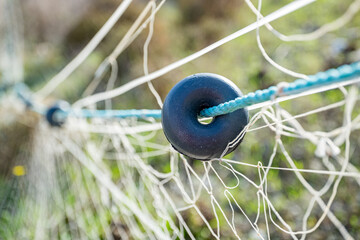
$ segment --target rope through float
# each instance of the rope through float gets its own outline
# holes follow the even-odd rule
[[[272,86],[266,89],[251,92],[241,97],[220,104],[215,106],[204,109],[200,112],[200,117],[214,117],[230,113],[239,109],[272,100],[275,97],[280,96],[289,96],[326,85],[346,81],[360,76],[360,62],[356,62],[348,65],[345,65],[312,75],[310,75],[308,80],[303,79],[299,79],[289,83],[281,89],[281,94],[279,94],[279,86]],[[114,118],[128,118],[132,117],[139,118],[150,118],[161,119],[161,109],[141,109],[119,110],[100,110],[78,109],[72,109],[70,108],[57,113],[63,118],[71,117],[92,119],[90,118],[103,118],[107,119]],[[20,100],[22,100],[28,108],[43,115],[46,115],[46,108],[40,104],[36,103],[31,97],[31,93],[25,84],[21,83],[13,85],[13,88]],[[0,92],[4,92],[8,90],[8,86],[4,87],[0,87]]]

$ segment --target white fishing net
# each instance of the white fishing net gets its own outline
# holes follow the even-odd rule
[[[23,141],[1,146],[3,153],[8,153],[10,148],[22,149],[13,161],[11,187],[2,190],[0,238],[7,239],[304,239],[358,239],[360,220],[359,134],[360,122],[358,77],[348,86],[337,85],[327,86],[290,97],[278,98],[264,104],[249,106],[250,121],[243,133],[245,137],[238,149],[224,158],[207,161],[189,160],[172,148],[163,133],[160,120],[131,118],[125,119],[84,119],[69,117],[62,128],[52,127],[38,114],[27,111],[20,100],[10,91],[0,101],[1,130],[4,136],[13,135],[21,128],[26,128],[30,135]],[[347,10],[324,25],[305,34],[285,35],[277,31],[270,23],[275,20],[288,22],[293,11],[302,11],[314,7],[328,7],[327,2],[315,3],[311,0],[299,0],[274,8],[271,13],[261,14],[262,1],[245,0],[243,7],[254,13],[255,22],[200,50],[155,71],[149,71],[149,53],[157,15],[169,2],[152,0],[143,4],[143,9],[118,44],[99,66],[79,98],[72,104],[73,108],[114,109],[114,99],[146,84],[157,104],[152,107],[161,109],[163,99],[152,82],[194,60],[230,41],[255,31],[256,35],[250,36],[269,66],[279,70],[282,76],[289,75],[296,78],[306,78],[309,73],[303,74],[296,68],[288,69],[273,59],[262,44],[261,32],[269,31],[280,41],[295,42],[293,46],[303,41],[322,41],[323,37],[342,28],[350,27],[360,8],[360,0],[349,2]],[[124,0],[103,26],[77,56],[39,90],[34,93],[34,100],[46,104],[50,95],[66,82],[71,74],[89,57],[132,4],[132,0]],[[8,34],[1,36],[4,49],[14,49],[1,52],[1,83],[22,80],[22,62],[20,29],[11,26],[14,22],[1,15],[7,21],[2,21],[2,30]],[[116,59],[142,34],[147,34],[142,49],[143,75],[119,85],[115,83],[121,76]],[[1,1],[1,13],[16,14],[12,1]],[[12,59],[14,70],[10,71],[8,59]],[[99,92],[100,84],[106,82],[106,88]],[[282,80],[274,79],[272,85],[281,84]],[[302,32],[301,26],[292,32]],[[235,64],[230,68],[241,68]],[[333,1],[331,7],[337,8]]]

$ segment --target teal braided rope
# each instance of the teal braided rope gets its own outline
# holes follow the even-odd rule
[[[89,119],[94,118],[112,119],[113,118],[131,118],[131,117],[144,119],[149,118],[161,119],[161,109],[141,109],[119,110],[104,110],[74,109],[69,109],[65,111],[60,111],[56,114],[58,119],[64,119],[68,117],[83,118]],[[46,115],[46,108],[33,100],[31,90],[23,83],[17,83],[12,86],[13,90],[18,98],[27,106],[27,108],[42,115]],[[4,85],[4,93],[10,87]],[[0,87],[0,94],[2,90]]]
[[[356,62],[349,65],[343,65],[335,69],[330,69],[324,72],[320,72],[314,75],[310,75],[308,80],[303,79],[299,79],[292,82],[288,84],[280,89],[276,86],[272,86],[266,89],[248,93],[248,94],[243,96],[221,104],[205,109],[200,112],[200,116],[205,117],[215,117],[221,115],[227,114],[242,108],[250,106],[256,104],[265,102],[270,100],[279,95],[284,96],[288,96],[300,93],[308,90],[335,83],[341,82],[360,76],[360,62]]]
[[[205,109],[200,112],[200,116],[205,117],[214,117],[230,113],[239,109],[256,104],[265,102],[273,99],[277,96],[288,96],[300,93],[312,89],[331,84],[345,81],[360,76],[360,62],[356,62],[349,65],[345,65],[309,76],[309,79],[299,79],[286,85],[280,89],[276,86],[272,86],[266,89],[248,93],[248,94],[224,103]],[[111,110],[70,109],[65,112],[59,112],[58,114],[60,118],[73,117],[90,119],[91,118],[103,118],[107,119],[114,118],[127,118],[131,117],[138,118],[150,118],[161,119],[161,110],[157,109],[149,109]],[[34,102],[31,96],[32,94],[25,84],[17,83],[13,88],[18,97],[21,99],[28,108],[43,115],[46,113],[45,107]],[[0,92],[6,91],[9,87],[7,85],[4,89],[0,88]]]
[[[150,118],[161,119],[161,110],[155,109],[141,109],[119,110],[96,110],[81,109],[77,110],[70,110],[67,112],[63,112],[59,114],[65,115],[64,117],[71,116],[69,117],[84,118],[90,119],[93,118],[101,118],[105,119],[118,118],[128,118],[132,117],[137,118],[143,118],[141,119]]]

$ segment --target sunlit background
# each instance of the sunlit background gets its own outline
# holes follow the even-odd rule
[[[133,227],[113,204],[114,199],[83,166],[71,164],[73,158],[53,138],[42,130],[40,136],[36,134],[44,123],[41,116],[30,111],[17,111],[7,114],[9,101],[0,110],[0,239],[157,239],[156,235],[148,234],[142,226],[137,227],[142,234],[133,235]],[[121,2],[113,0],[0,0],[0,84],[23,81],[32,91],[37,92],[72,60],[89,42],[114,12]],[[287,35],[309,33],[340,18],[345,13],[354,15],[341,27],[309,41],[282,41],[265,27],[260,28],[261,42],[270,58],[280,65],[295,72],[308,75],[360,60],[360,14],[348,12],[349,5],[356,1],[319,0],[271,23],[278,32]],[[167,0],[155,16],[153,35],[148,47],[148,72],[153,72],[189,55],[256,21],[256,16],[243,0]],[[297,79],[273,67],[263,56],[256,41],[256,31],[252,31],[152,81],[155,88],[163,101],[172,87],[182,79],[194,73],[209,72],[224,76],[232,81],[245,93]],[[60,99],[73,103],[84,97],[109,90],[110,70],[105,71],[100,81],[94,84],[94,75],[100,65],[113,51],[149,1],[143,0],[134,0],[110,32],[78,68],[46,98],[41,101],[48,106]],[[268,173],[268,193],[274,206],[293,229],[301,229],[303,216],[312,196],[291,172],[273,170]],[[145,204],[149,204],[150,214],[157,215],[151,208],[153,199],[148,202],[141,177],[134,174],[133,188],[126,191],[126,182],[120,180],[124,171],[115,163],[128,155],[121,155],[114,138],[105,134],[90,134],[83,138],[81,133],[65,131],[84,151],[85,155],[98,154],[112,179],[119,189],[130,196],[143,194]],[[360,192],[357,178],[345,178],[340,183],[335,200],[330,209],[354,240],[360,238]],[[248,163],[267,165],[275,144],[273,131],[267,127],[254,131],[249,131],[240,147],[225,158]],[[116,58],[117,75],[111,88],[116,88],[145,74],[143,64],[144,44],[148,36],[149,26]],[[160,129],[152,135],[144,134],[128,137],[131,144],[137,141],[154,143],[146,145],[137,144],[134,148],[144,162],[162,172],[170,171],[170,150],[164,150],[165,154],[150,156],[142,153],[154,152],[158,146],[170,146]],[[302,137],[282,136],[283,143],[298,168],[321,169],[323,159],[317,158],[314,154],[318,146]],[[161,109],[146,83],[110,100],[111,109]],[[324,106],[341,101],[345,96],[337,89],[284,102],[280,105],[294,116]],[[234,196],[253,222],[258,212],[257,189],[247,182],[236,178],[229,172],[219,169],[219,173],[228,186],[234,186],[240,181]],[[344,106],[308,116],[298,120],[307,132],[321,131],[328,132],[342,126]],[[196,239],[215,239],[201,217],[193,209],[180,213]],[[327,216],[318,229],[307,235],[306,239],[340,239],[344,237]],[[241,239],[261,239],[237,209],[236,225]],[[350,161],[354,171],[360,168],[359,130],[354,130],[350,138]],[[217,224],[213,209],[206,193],[199,198],[197,205],[215,232]],[[291,2],[287,0],[263,0],[261,12],[265,16]],[[303,175],[315,189],[320,190],[329,180],[327,175],[313,174]],[[222,183],[214,179],[215,192],[219,191],[218,201],[226,210],[230,211]],[[256,169],[238,165],[235,169],[257,182],[259,175]],[[316,204],[307,222],[308,228],[313,227],[323,212]],[[271,239],[291,239],[291,236],[270,225]],[[221,239],[235,239],[233,232],[226,228],[227,222],[220,216],[220,225],[224,226]],[[277,167],[289,167],[284,156],[278,155],[273,162]],[[195,171],[204,172],[203,162],[194,160],[188,162]],[[38,232],[43,223],[36,221],[39,217],[51,222],[42,235]],[[58,185],[52,183],[35,190],[41,182],[46,182],[54,177]],[[265,221],[260,221],[258,225],[263,235],[267,237]],[[57,155],[55,164],[48,164],[46,158],[52,154]],[[97,104],[97,109],[104,109],[109,102],[104,101]],[[355,118],[360,112],[358,103],[352,113]],[[332,196],[330,191],[322,196],[325,202]],[[34,209],[32,221],[28,213],[30,204]],[[342,162],[330,159],[338,170]],[[179,178],[186,186],[187,176],[180,174]],[[174,214],[168,210],[175,224],[180,224]],[[253,128],[264,126],[264,122],[257,122]],[[174,190],[173,199],[178,199],[174,186],[168,186]],[[41,192],[41,197],[33,197],[32,192]],[[52,196],[52,188],[58,188],[58,192]],[[190,240],[189,235],[185,233],[183,237]],[[340,149],[344,152],[345,146],[341,144]],[[213,164],[221,169],[220,163]],[[34,164],[34,159],[42,159]],[[140,224],[135,219],[132,224]],[[171,225],[166,226],[171,233]],[[57,128],[58,137],[62,134]],[[45,204],[37,200],[44,199]],[[130,121],[129,125],[138,124]],[[46,171],[45,177],[40,174]],[[102,148],[103,144],[110,146]]]

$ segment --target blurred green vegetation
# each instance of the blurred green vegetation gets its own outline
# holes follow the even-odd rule
[[[188,55],[254,22],[256,18],[243,1],[234,0],[222,1],[194,0],[167,1],[156,17],[154,33],[149,49],[149,71],[154,71]],[[35,14],[24,7],[25,41],[25,82],[34,90],[39,89],[77,54],[100,28],[118,5],[117,1],[111,0],[93,1],[85,13],[59,41],[50,40],[38,33],[42,31],[39,27],[25,20]],[[200,72],[213,72],[224,76],[235,82],[244,93],[293,79],[273,67],[263,58],[256,44],[255,32],[251,32],[211,52],[200,58],[153,81],[155,87],[163,99],[176,83],[188,75]],[[325,69],[360,60],[360,18],[358,14],[349,24],[316,40],[307,42],[282,42],[263,27],[260,31],[262,42],[270,57],[280,64],[295,71],[307,74],[312,74]],[[138,0],[133,3],[103,42],[78,69],[56,91],[49,102],[56,99],[65,99],[70,102],[77,101],[90,82],[96,69],[107,55],[108,56],[127,31],[147,2]],[[291,226],[301,226],[301,218],[297,215],[302,215],[308,203],[310,195],[297,180],[293,173],[271,170],[268,176],[269,194],[274,205],[286,219],[292,219]],[[352,1],[320,0],[271,24],[279,31],[287,35],[310,32],[342,15]],[[353,236],[360,236],[360,195],[354,180],[346,177],[341,183],[336,200],[332,208],[339,219]],[[247,134],[246,138],[237,151],[229,155],[228,158],[255,164],[259,162],[266,165],[272,152],[274,141],[274,134],[267,128]],[[6,192],[10,190],[14,181],[21,181],[10,174],[3,173],[0,182],[1,222],[13,227],[4,229],[0,227],[0,239],[15,239],[17,235],[15,229],[21,225],[21,196],[17,201],[9,200]],[[143,45],[147,35],[148,28],[117,59],[119,71],[115,86],[120,86],[143,74]],[[341,100],[343,96],[338,89],[286,102],[280,105],[295,115]],[[287,137],[281,137],[298,168],[312,168],[320,159],[314,159],[315,146],[306,140]],[[114,108],[122,109],[159,108],[147,86],[144,85],[112,100]],[[342,123],[342,108],[308,116],[299,120],[307,130],[311,131],[332,129]],[[254,219],[258,208],[256,190],[245,181],[240,178],[238,188],[232,191],[240,205],[245,207],[250,218]],[[1,127],[1,145],[11,148],[10,157],[4,157],[7,167],[5,172],[9,172],[16,158],[21,152],[22,141],[29,141],[24,133],[28,130],[16,129],[23,137],[13,133],[6,134]],[[197,239],[208,239],[212,237],[200,217],[193,210],[184,212],[183,216]],[[309,234],[309,239],[323,239],[326,235],[338,240],[341,236],[327,218],[317,232]],[[153,167],[163,171],[170,171],[169,156],[165,154],[163,158],[149,156],[147,160]],[[215,229],[217,224],[209,201],[203,198],[198,206]],[[290,1],[271,0],[263,2],[262,10],[265,15],[281,7]],[[120,224],[104,212],[102,216],[92,219],[95,225],[87,224],[85,229],[91,233],[91,228],[100,226],[100,217],[114,224]],[[326,176],[305,174],[305,178],[319,188],[327,181]],[[257,170],[238,165],[236,169],[251,179],[259,181]],[[360,141],[355,133],[352,137],[352,159],[360,159],[359,149]],[[235,221],[243,232],[250,233],[250,226],[238,211]],[[236,185],[238,180],[225,169],[218,172],[229,185]],[[76,192],[64,188],[67,204],[74,205],[76,200]],[[70,174],[70,179],[62,179],[64,186],[66,181],[77,181],[78,170],[62,166]],[[288,235],[271,228],[272,239],[287,239]],[[289,167],[283,156],[279,155],[274,160],[274,166]],[[314,225],[322,211],[317,207],[313,212],[315,217],[309,218],[309,226]],[[113,162],[112,176],[115,181],[123,174]],[[151,140],[160,143],[166,143],[165,136],[160,132]],[[109,72],[95,91],[100,92],[105,90]],[[202,164],[195,160],[192,165],[196,170],[201,172]],[[156,149],[138,147],[137,152],[148,152]],[[11,212],[5,206],[13,205],[16,201],[16,212]],[[232,232],[224,232],[224,239],[231,239]],[[247,239],[256,239],[255,235],[239,236]],[[59,239],[69,239],[65,230]],[[221,226],[225,228],[226,222],[220,217]],[[227,203],[226,197],[222,195],[221,203]],[[360,163],[355,160],[354,165],[359,168]],[[105,238],[106,235],[92,237]],[[223,216],[218,208],[218,215]],[[92,189],[97,191],[95,184]],[[95,211],[91,206],[89,211]],[[97,136],[92,137],[97,141]]]

